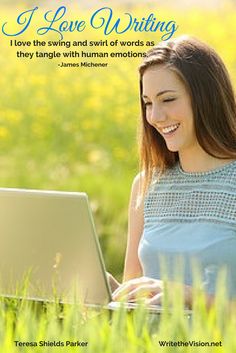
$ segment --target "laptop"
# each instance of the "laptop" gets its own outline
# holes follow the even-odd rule
[[[49,191],[1,188],[0,190],[0,295],[6,297],[26,298],[37,301],[52,301],[56,299],[63,303],[73,303],[78,301],[93,308],[107,308],[113,310],[119,309],[120,303],[112,302],[111,292],[107,278],[104,262],[87,196],[85,193],[75,192]],[[163,310],[160,306],[153,305],[148,310],[159,313]],[[128,303],[124,305],[129,309],[135,308],[137,304]]]

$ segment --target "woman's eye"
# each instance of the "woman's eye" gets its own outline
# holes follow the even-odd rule
[[[177,99],[175,98],[167,98],[163,100],[164,104],[166,102],[171,102]]]
[[[144,102],[145,107],[151,106],[153,104],[150,102]]]

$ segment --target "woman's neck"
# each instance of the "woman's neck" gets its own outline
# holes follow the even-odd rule
[[[228,159],[223,159],[217,158],[212,156],[207,153],[200,147],[198,150],[193,151],[189,151],[179,152],[179,158],[182,169],[186,172],[204,172],[215,169],[219,167],[229,163],[234,160]]]

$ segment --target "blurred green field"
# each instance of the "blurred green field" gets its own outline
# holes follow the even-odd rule
[[[172,293],[172,300],[166,298],[162,315],[149,314],[143,306],[132,312],[128,312],[123,309],[110,313],[106,310],[96,311],[83,309],[78,305],[61,306],[55,303],[40,303],[25,301],[0,299],[0,351],[4,353],[26,353],[30,352],[41,353],[74,352],[95,353],[157,353],[161,352],[172,353],[211,353],[235,353],[236,345],[235,327],[236,321],[236,310],[227,308],[226,302],[222,294],[222,290],[218,292],[215,306],[208,312],[204,306],[204,299],[197,290],[194,297],[193,316],[186,315],[183,310],[183,305],[180,295],[180,287],[177,286]],[[66,341],[73,342],[85,342],[86,346],[67,345]],[[21,342],[21,346],[17,345],[15,341]],[[168,345],[163,346],[165,340]]]
[[[121,279],[126,242],[128,201],[132,179],[138,171],[138,161],[136,136],[139,119],[138,84],[137,69],[140,59],[110,59],[108,69],[60,69],[55,60],[34,60],[16,59],[15,55],[16,49],[9,46],[9,39],[0,34],[0,187],[36,188],[79,191],[85,191],[89,195],[102,248],[108,270]],[[65,352],[130,353],[177,352],[206,353],[215,352],[228,353],[235,352],[236,346],[235,326],[236,322],[236,308],[228,310],[224,296],[224,286],[219,285],[215,306],[208,313],[205,309],[203,298],[196,289],[194,297],[194,314],[191,319],[183,315],[183,306],[181,294],[176,288],[165,297],[164,312],[161,317],[147,317],[142,309],[132,314],[121,310],[111,317],[108,313],[82,312],[77,306],[67,307],[62,311],[60,306],[53,304],[40,308],[24,301],[6,300],[0,297],[0,353],[24,352]],[[235,36],[236,10],[232,2],[222,1],[220,6],[207,9],[176,7],[162,7],[153,2],[141,1],[135,6],[133,1],[121,7],[113,2],[117,16],[128,10],[140,17],[155,11],[161,19],[174,19],[179,27],[175,36],[186,33],[191,34],[204,40],[213,46],[223,58],[231,74],[234,84],[236,83],[236,57]],[[16,347],[13,340],[28,341],[88,341],[88,347]],[[19,11],[17,6],[11,6],[6,0],[2,0],[0,6],[0,20],[1,24],[7,20],[14,22]],[[194,346],[161,347],[159,342],[164,340],[178,342],[223,342],[221,347]],[[121,38],[125,40],[152,40],[159,43],[160,33],[149,34],[131,33]],[[100,33],[87,30],[86,38],[91,40],[106,39]],[[33,29],[18,39],[24,40],[36,39]],[[28,8],[33,1],[26,0],[20,5],[22,10]],[[167,299],[173,294],[173,314],[169,313],[170,304]],[[89,10],[79,9],[79,16],[84,17],[89,16]],[[65,38],[69,40],[82,40],[75,34]],[[74,17],[78,14],[78,8],[70,7]],[[144,49],[132,47],[133,52]],[[49,3],[44,0],[43,5],[49,7]]]
[[[96,224],[108,270],[121,278],[126,243],[127,211],[131,182],[138,170],[137,144],[136,139],[139,117],[138,78],[137,69],[140,59],[110,59],[108,69],[101,68],[85,69],[59,68],[53,59],[36,60],[16,59],[15,54],[16,49],[9,46],[9,39],[1,34],[0,49],[0,92],[0,187],[38,188],[63,190],[84,191],[88,193],[94,213]],[[235,83],[236,75],[236,57],[235,36],[236,10],[232,4],[224,7],[210,10],[192,9],[186,11],[156,6],[160,18],[174,19],[179,26],[176,35],[187,33],[197,36],[212,45],[224,59]],[[131,33],[123,39],[160,41],[160,33]],[[20,10],[0,6],[1,19],[14,21]],[[137,8],[132,6],[132,12],[138,15],[147,14],[151,11],[140,4]],[[105,39],[87,28],[86,39]],[[22,40],[37,38],[32,31],[21,37]],[[126,9],[119,8],[117,4],[116,14],[122,14]],[[87,17],[88,12],[80,12],[80,17]],[[75,35],[71,35],[66,40],[75,39]],[[133,51],[141,49],[133,47]]]

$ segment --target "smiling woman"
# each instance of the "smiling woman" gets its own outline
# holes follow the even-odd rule
[[[168,279],[170,292],[176,280],[176,271],[182,269],[183,292],[185,305],[192,307],[193,270],[196,265],[200,274],[200,288],[206,296],[207,306],[214,301],[219,274],[224,272],[227,295],[232,299],[236,299],[236,121],[236,108],[233,89],[226,69],[222,61],[213,49],[194,38],[185,36],[158,45],[148,52],[140,67],[140,94],[142,113],[142,129],[140,141],[140,152],[141,172],[134,180],[131,194],[128,237],[124,276],[124,283],[115,290],[113,297],[116,301],[125,295],[128,300],[136,300],[140,295],[146,297],[149,304],[159,304],[163,295],[163,265]]]
[[[185,113],[186,117],[192,122],[197,145],[201,146],[201,153],[206,152],[204,156],[207,160],[211,157],[215,157],[211,163],[221,164],[230,159],[236,159],[236,110],[233,90],[228,73],[221,59],[212,48],[195,39],[183,36],[173,41],[163,43],[149,51],[140,68],[140,86],[143,121],[143,130],[141,146],[141,160],[147,176],[151,176],[153,164],[163,171],[167,167],[173,166],[180,157],[178,151],[169,150],[164,137],[153,125],[149,123],[147,117],[150,111],[146,109],[145,90],[152,84],[154,90],[172,89],[179,97],[175,96],[175,102],[165,102],[166,105],[177,104],[178,110],[173,109],[175,117],[174,122],[178,123],[175,116],[179,114],[179,107],[189,109]],[[199,160],[194,159],[194,167],[197,171],[204,171],[204,165],[199,170],[195,163]],[[192,154],[190,149],[188,163],[193,161]],[[172,122],[170,116],[162,125]],[[154,78],[153,73],[159,71],[160,75],[156,73]],[[188,164],[189,171],[194,171]],[[205,170],[209,168],[207,163]],[[158,81],[155,83],[158,75]]]
[[[185,86],[174,72],[162,65],[157,67],[151,68],[144,73],[143,78],[143,98],[146,111],[146,118],[149,125],[153,127],[164,139],[168,150],[174,152],[178,152],[179,156],[184,153],[193,153],[198,146],[196,142],[196,137],[193,124],[193,116],[190,98]]]

